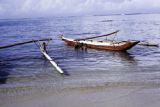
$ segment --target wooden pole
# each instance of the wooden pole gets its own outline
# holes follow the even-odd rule
[[[45,57],[56,69],[60,74],[64,74],[64,71],[59,67],[57,63],[53,60],[52,59],[40,45],[40,50],[41,52]]]
[[[12,44],[4,46],[0,46],[0,49],[7,48],[15,46],[20,45],[31,43],[41,41],[49,41],[53,39],[50,38],[46,38],[38,40],[33,40],[22,42]]]
[[[80,40],[84,40],[97,38],[102,37],[108,36],[119,32],[119,30],[116,31],[108,34],[103,35],[90,37],[78,39],[74,39],[78,41]]]
[[[159,44],[146,42],[141,42],[137,45],[146,46],[155,47],[159,47]]]

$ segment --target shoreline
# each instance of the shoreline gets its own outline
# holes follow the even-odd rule
[[[1,98],[1,99],[0,103],[1,107],[52,107],[50,106],[59,107],[88,107],[136,107],[159,107],[160,101],[159,103],[160,98],[159,95],[160,91],[160,87],[158,84],[154,86],[154,83],[153,85],[149,84],[140,84],[136,85],[135,83],[128,84],[130,83],[121,83],[117,83],[115,84],[110,84],[102,86],[92,86],[84,87],[66,88],[58,90],[56,89],[50,88],[40,89],[42,88],[25,89],[29,91],[29,93],[25,93],[24,95],[23,90],[21,94],[17,89],[17,94],[12,96],[6,96],[5,98]]]

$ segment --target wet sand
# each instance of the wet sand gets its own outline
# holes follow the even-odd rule
[[[1,107],[159,107],[160,103],[160,86],[159,84],[145,83],[115,83],[109,84],[111,83],[107,84],[103,85],[105,86],[100,86],[80,87],[68,88],[57,90],[51,88],[45,89],[36,88],[32,89],[27,89],[25,90],[30,90],[29,93],[22,91],[21,93],[20,89],[17,94],[11,94],[2,98],[1,94],[0,103]]]

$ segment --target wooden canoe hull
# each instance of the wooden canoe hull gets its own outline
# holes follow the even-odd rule
[[[117,46],[113,45],[107,46],[103,45],[105,46],[101,45],[97,45],[89,44],[85,44],[85,47],[93,49],[107,50],[116,51],[125,51],[133,47],[141,41],[124,41],[126,42],[122,45]],[[76,45],[80,45],[83,44],[77,41],[73,40],[72,40],[65,38],[62,37],[62,39],[68,46],[72,46],[75,47]]]

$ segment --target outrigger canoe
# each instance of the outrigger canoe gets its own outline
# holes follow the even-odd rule
[[[118,51],[125,51],[132,48],[133,47],[139,43],[140,41],[133,40],[123,41],[108,41],[110,40],[106,41],[99,41],[95,40],[83,39],[75,39],[69,38],[62,36],[61,37],[61,38],[66,44],[70,46],[77,47],[77,46],[79,47],[83,47],[95,49],[105,50]]]

